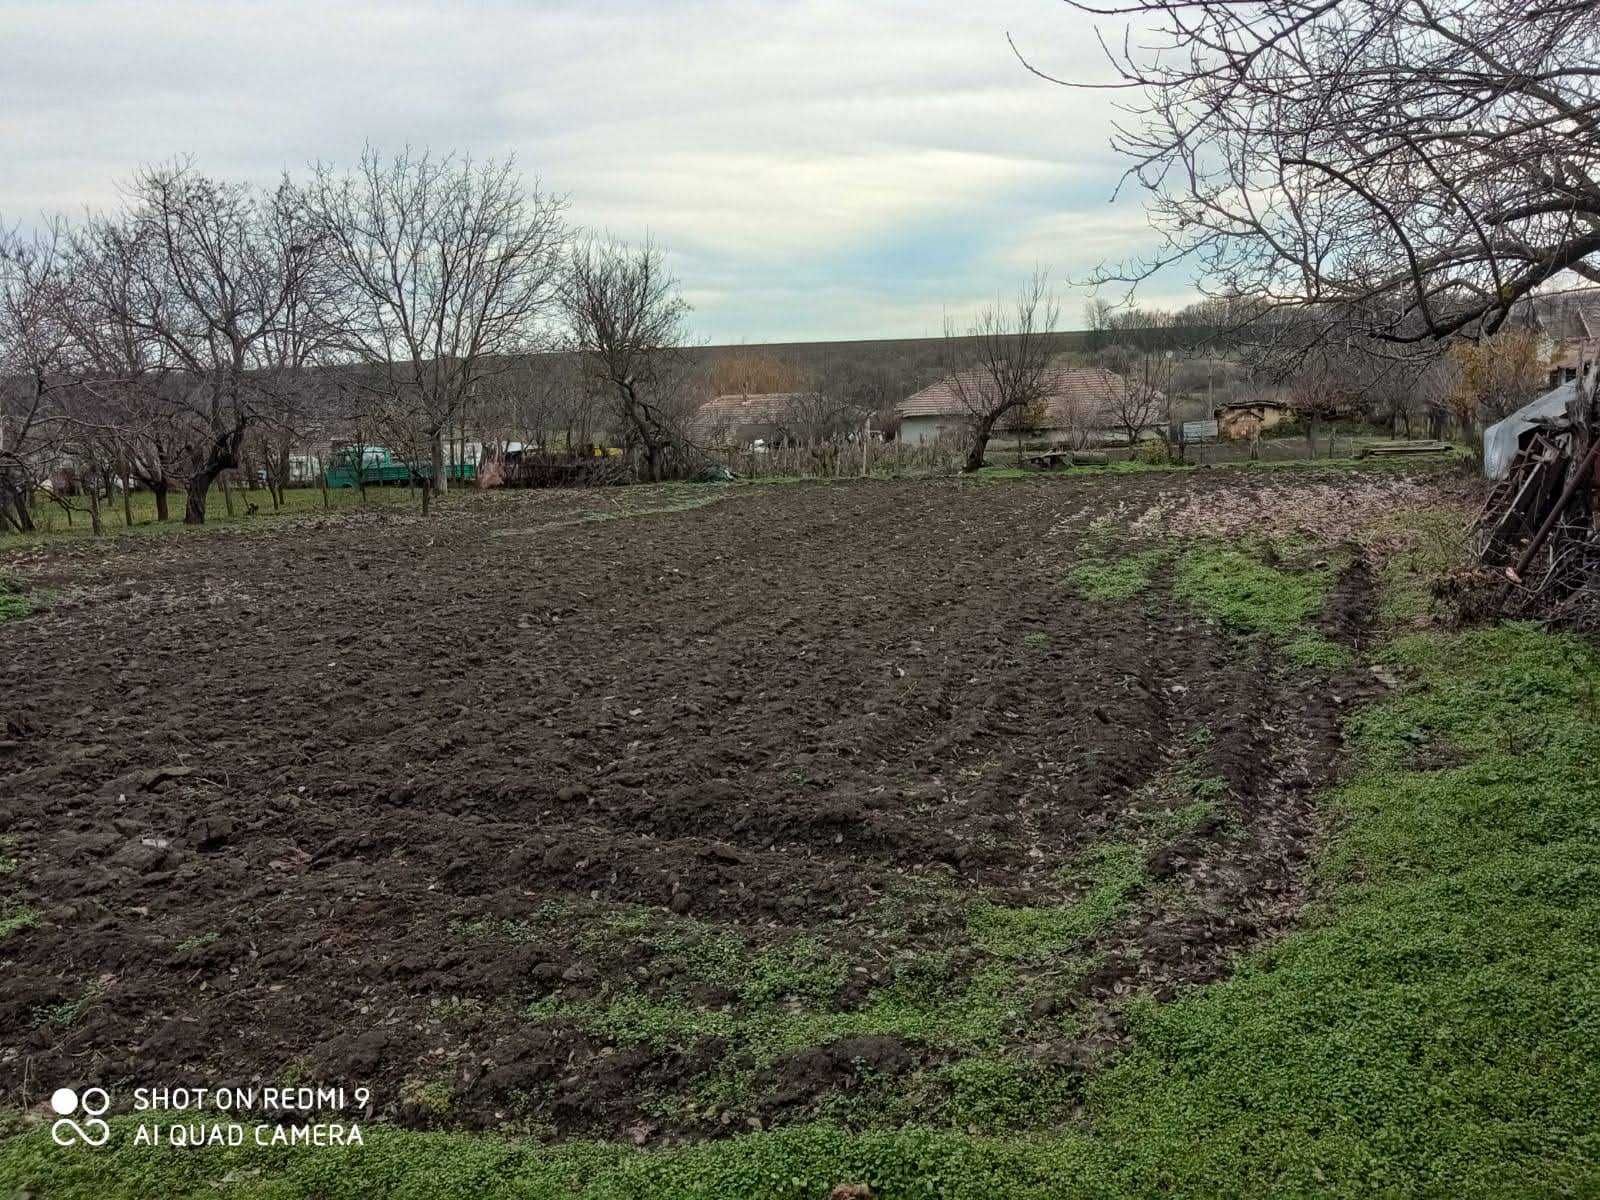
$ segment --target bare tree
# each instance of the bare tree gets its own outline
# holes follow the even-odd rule
[[[319,166],[303,195],[316,229],[326,239],[340,287],[338,313],[330,317],[341,349],[360,369],[351,378],[381,408],[381,425],[408,448],[419,439],[428,448],[427,493],[446,490],[445,438],[484,379],[507,368],[516,356],[543,348],[566,247],[565,201],[524,182],[512,160],[474,164],[470,159],[404,152],[388,160],[369,147],[353,176]]]
[[[961,407],[969,435],[965,471],[981,469],[989,440],[996,426],[1011,413],[1037,405],[1047,393],[1053,331],[1060,316],[1059,304],[1049,290],[1046,274],[1036,271],[1009,308],[999,304],[985,308],[964,335],[947,323],[945,338],[949,389]]]
[[[177,368],[164,340],[153,332],[153,316],[143,310],[145,258],[151,233],[122,218],[94,217],[72,231],[70,238],[71,286],[63,311],[85,366],[82,382],[63,407],[80,436],[101,438],[109,448],[109,459],[123,487],[125,525],[132,525],[131,492],[136,481],[151,490],[160,522],[170,518],[168,497],[175,477],[184,474],[182,454],[187,424],[180,401],[190,386],[176,375]]]
[[[1138,33],[1108,44],[1120,86],[1137,94],[1112,141],[1132,161],[1128,175],[1147,192],[1166,246],[1150,259],[1102,272],[1103,280],[1138,281],[1178,258],[1195,257],[1216,294],[1261,297],[1274,307],[1312,305],[1327,318],[1352,313],[1371,336],[1389,343],[1427,341],[1499,329],[1521,297],[1567,270],[1600,281],[1600,33],[1600,0],[1528,5],[1517,0],[1485,0],[1443,5],[1428,0],[1116,0],[1069,0],[1083,12],[1127,17]]]
[[[316,241],[287,182],[270,191],[215,180],[183,164],[143,171],[130,187],[133,203],[130,217],[138,250],[126,315],[141,335],[156,340],[182,377],[173,402],[184,427],[185,524],[205,522],[209,486],[225,471],[237,467],[244,436],[258,416],[258,380],[252,375],[261,365],[266,341],[278,331],[316,260]]]
[[[52,462],[53,444],[60,431],[56,393],[75,379],[70,332],[61,318],[64,288],[63,231],[53,226],[30,238],[0,228],[0,528],[33,531],[32,504],[34,489]]]
[[[1315,457],[1318,422],[1325,420],[1329,422],[1328,453],[1332,456],[1335,432],[1331,422],[1350,411],[1354,403],[1355,392],[1347,366],[1339,360],[1341,356],[1327,349],[1321,349],[1307,356],[1298,369],[1288,380],[1287,392],[1291,406],[1302,423],[1305,434],[1308,457]]]
[[[1108,414],[1123,431],[1131,448],[1142,431],[1154,427],[1166,441],[1173,373],[1177,357],[1170,344],[1175,318],[1163,310],[1134,307],[1101,316],[1105,335],[1117,339],[1096,356],[1101,365],[1121,376],[1124,386],[1113,389]]]
[[[648,241],[638,248],[591,240],[573,250],[563,298],[570,334],[588,377],[607,397],[626,439],[635,443],[642,452],[644,477],[657,481],[665,477],[674,456],[683,454],[686,444],[680,430],[688,364],[682,350],[686,339],[685,320],[689,309],[667,269],[661,249]]]

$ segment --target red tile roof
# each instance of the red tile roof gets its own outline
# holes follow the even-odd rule
[[[1050,367],[1046,384],[1047,426],[1064,427],[1089,419],[1113,424],[1118,407],[1128,392],[1128,384],[1123,377],[1102,368],[1063,367]],[[956,389],[955,376],[948,377],[906,398],[896,406],[900,417],[961,416],[967,412]],[[974,395],[982,372],[970,369],[959,374]]]

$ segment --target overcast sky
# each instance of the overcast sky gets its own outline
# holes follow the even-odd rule
[[[0,0],[0,220],[31,223],[43,212],[114,203],[117,183],[142,164],[189,153],[210,173],[267,180],[317,159],[352,163],[364,143],[516,156],[523,170],[570,199],[574,220],[631,240],[649,233],[669,250],[700,336],[715,343],[937,335],[945,321],[1013,288],[1037,262],[1060,280],[1152,244],[1138,195],[1110,203],[1120,168],[1108,150],[1110,93],[1068,91],[1027,74],[1006,43],[1008,31],[1037,66],[1057,74],[1105,78],[1091,22],[1054,0],[464,0],[453,2],[96,3],[89,0]],[[1152,302],[1189,299],[1181,274],[1148,293]],[[1065,326],[1078,326],[1084,292],[1064,293]]]

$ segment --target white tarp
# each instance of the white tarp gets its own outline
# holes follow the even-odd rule
[[[1501,478],[1506,474],[1517,451],[1522,434],[1540,420],[1560,417],[1564,413],[1567,403],[1577,392],[1578,380],[1567,382],[1546,393],[1509,416],[1486,429],[1484,435],[1484,470],[1487,477],[1492,479]]]

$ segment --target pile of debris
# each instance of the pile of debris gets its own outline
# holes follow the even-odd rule
[[[1486,465],[1497,478],[1473,530],[1473,547],[1481,566],[1497,575],[1498,609],[1506,615],[1536,617],[1573,627],[1600,632],[1600,411],[1597,407],[1596,371],[1589,371],[1486,432]]]

